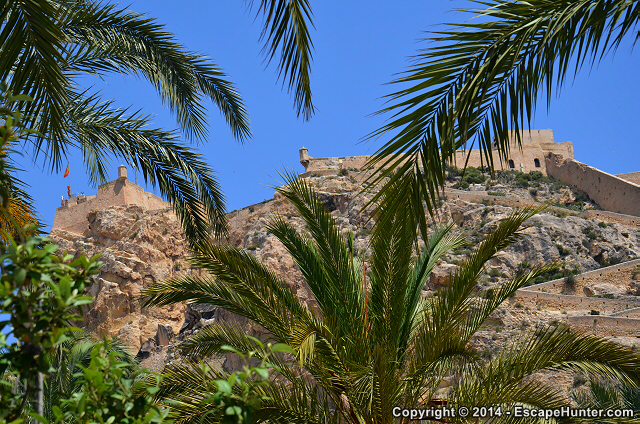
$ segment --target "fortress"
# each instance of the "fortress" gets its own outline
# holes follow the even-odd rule
[[[506,163],[499,163],[497,152],[494,156],[497,169],[505,170],[505,169],[523,172],[539,171],[548,176],[547,167],[544,159],[546,154],[553,153],[568,159],[574,159],[573,143],[569,142],[555,143],[552,129],[541,129],[521,132],[521,150],[515,143],[515,133],[511,131],[510,156]],[[369,157],[365,156],[326,158],[313,158],[309,156],[307,149],[303,147],[300,151],[300,162],[305,168],[304,176],[316,173],[324,175],[331,170],[337,170],[341,168],[362,169],[366,163]],[[479,150],[458,150],[454,163],[462,167],[468,159],[468,166],[477,167],[486,165],[486,160],[483,164]]]
[[[509,159],[504,164],[497,163],[498,169],[526,172],[537,171],[550,176],[587,195],[607,211],[633,217],[640,216],[640,172],[615,175],[609,174],[574,160],[573,144],[569,142],[558,143],[554,141],[552,129],[530,130],[521,133],[522,149],[518,147],[512,139]],[[95,196],[79,196],[68,199],[65,205],[57,208],[52,228],[83,235],[88,233],[90,224],[86,218],[89,212],[110,206],[123,205],[139,205],[149,209],[166,208],[170,205],[157,196],[146,192],[139,186],[128,180],[126,167],[121,165],[118,169],[118,179],[102,185]],[[362,170],[369,158],[365,156],[314,158],[309,155],[308,149],[302,147],[299,152],[300,161],[305,170],[300,176],[305,177],[320,175],[335,175],[342,169],[355,171]],[[482,165],[479,150],[457,151],[455,163],[462,165],[468,159],[468,165],[477,167]],[[468,193],[473,197],[479,194]]]
[[[527,172],[539,171],[585,193],[606,210],[590,210],[581,212],[562,210],[563,215],[619,224],[628,227],[620,232],[623,241],[635,235],[640,241],[640,172],[616,175],[612,175],[575,161],[572,142],[554,143],[552,130],[534,130],[523,134],[522,149],[512,144],[509,158],[499,169]],[[555,280],[519,290],[511,302],[551,311],[570,310],[579,314],[567,317],[567,322],[575,327],[609,336],[624,335],[640,338],[640,297],[627,297],[623,299],[593,298],[579,291],[570,295],[562,293],[563,280]],[[182,258],[173,244],[168,248],[166,243],[174,243],[180,238],[177,222],[175,237],[171,238],[146,227],[153,235],[153,253],[136,257],[130,247],[141,240],[141,228],[131,228],[126,238],[109,244],[107,257],[111,262],[111,270],[102,275],[100,290],[105,290],[101,302],[116,306],[103,309],[106,316],[115,318],[128,295],[123,288],[128,287],[134,275],[144,279],[152,278],[158,281],[172,276],[182,268]],[[115,206],[137,205],[147,210],[167,209],[171,205],[128,180],[126,166],[119,166],[117,180],[101,185],[95,196],[82,195],[69,198],[63,206],[57,208],[51,233],[58,231],[61,243],[79,239],[81,243],[96,243],[87,240],[98,225],[97,221],[89,222],[92,212]],[[232,234],[248,250],[255,250],[258,242],[264,243],[260,217],[266,216],[276,211],[285,215],[292,211],[283,197],[276,198],[232,212],[228,215]],[[301,177],[332,176],[344,169],[351,171],[363,170],[369,156],[313,158],[305,147],[299,151],[304,170]],[[576,277],[578,287],[587,287],[603,281],[630,281],[640,269],[640,259],[586,273]],[[449,201],[457,199],[475,204],[480,203],[517,207],[528,205],[530,200],[506,196],[495,196],[483,191],[464,191],[447,189],[445,193]],[[469,166],[481,166],[478,150],[459,151],[455,162],[460,166],[468,159]],[[137,326],[147,335],[149,326],[158,325],[150,315]],[[141,319],[132,305],[120,320]],[[157,246],[165,246],[164,251],[172,254],[158,253]],[[593,309],[602,315],[595,317],[589,314]],[[127,325],[118,330],[126,336]],[[162,257],[164,261],[152,260],[154,255]],[[340,179],[326,183],[341,184]],[[357,179],[350,183],[357,186]],[[108,249],[98,244],[102,250]]]
[[[606,210],[614,213],[635,216],[640,216],[640,172],[612,175],[574,160],[573,144],[569,142],[558,143],[554,141],[552,129],[542,129],[521,132],[521,149],[515,142],[514,132],[511,132],[509,159],[504,163],[496,162],[496,170],[510,170],[523,172],[538,171],[545,175],[551,176],[578,191],[584,193]],[[370,156],[315,158],[309,156],[308,150],[304,147],[299,150],[301,163],[306,171],[300,175],[304,177],[319,175],[336,175],[341,169],[354,170],[363,170]],[[479,150],[458,150],[454,163],[461,167],[468,160],[468,166],[479,167],[483,165]]]
[[[52,227],[52,231],[58,229],[82,235],[88,235],[90,222],[86,219],[89,212],[113,206],[138,205],[143,206],[147,209],[158,209],[171,206],[159,197],[151,193],[145,192],[143,188],[135,184],[127,179],[127,168],[122,164],[118,169],[118,176],[117,180],[109,182],[100,186],[96,195],[92,196],[81,195],[69,198],[62,207],[57,208]]]

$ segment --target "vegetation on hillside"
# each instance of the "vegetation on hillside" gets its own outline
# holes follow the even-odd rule
[[[154,284],[143,290],[147,306],[162,306],[184,301],[212,305],[244,317],[261,328],[262,340],[288,344],[295,350],[295,364],[285,357],[274,358],[280,376],[262,390],[267,398],[254,416],[258,422],[403,422],[409,419],[394,415],[394,406],[412,407],[482,405],[509,408],[517,404],[532,408],[569,406],[562,394],[544,384],[530,382],[529,377],[541,369],[562,369],[568,371],[586,371],[635,383],[640,379],[637,369],[640,357],[629,350],[600,338],[576,333],[563,326],[544,326],[513,341],[513,346],[488,361],[469,342],[492,312],[519,288],[558,267],[555,263],[524,270],[494,290],[491,297],[481,298],[476,287],[488,259],[521,237],[520,225],[540,210],[515,211],[497,225],[457,268],[450,284],[428,299],[420,295],[432,269],[449,250],[462,245],[464,239],[449,226],[434,230],[423,251],[415,252],[415,223],[407,222],[406,208],[411,207],[409,200],[401,204],[391,219],[377,222],[368,258],[353,255],[353,234],[342,234],[333,217],[303,179],[288,178],[278,192],[293,204],[306,225],[307,232],[300,233],[284,217],[275,217],[267,227],[294,258],[318,306],[304,305],[287,283],[249,253],[231,246],[201,245],[191,263],[210,272],[210,277],[182,277]],[[238,350],[253,349],[256,341],[246,335],[246,327],[227,322],[216,322],[206,327],[179,346],[191,361],[225,353],[223,346],[229,345]],[[209,374],[187,372],[194,365],[169,365],[159,397],[168,406],[203,387]],[[191,408],[192,414],[184,413],[185,422],[208,422],[207,408]],[[447,391],[439,389],[443,381],[452,385]]]

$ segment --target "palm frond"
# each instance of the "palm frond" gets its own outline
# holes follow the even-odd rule
[[[476,282],[484,271],[486,262],[492,258],[497,252],[519,239],[522,235],[520,229],[524,221],[542,210],[542,206],[537,208],[529,208],[515,211],[486,236],[484,241],[479,244],[467,260],[461,264],[451,279],[451,284],[442,290],[441,294],[432,301],[429,311],[430,315],[425,318],[422,328],[416,332],[415,344],[417,352],[413,358],[418,369],[421,364],[425,364],[445,353],[465,352],[467,341],[464,328],[469,318],[470,308],[474,303]]]
[[[206,57],[188,51],[176,41],[173,35],[164,31],[164,26],[139,14],[120,9],[115,5],[105,5],[86,0],[76,2],[64,9],[64,25],[62,29],[72,43],[80,47],[67,57],[66,72],[76,73],[81,71],[99,75],[112,72],[123,72],[142,76],[151,82],[177,118],[182,129],[188,137],[200,140],[207,137],[206,120],[206,109],[202,102],[203,95],[210,98],[218,107],[229,125],[235,137],[242,141],[251,136],[247,113],[239,94],[233,84],[226,80],[227,76]]]
[[[370,137],[393,135],[375,154],[368,165],[384,163],[386,167],[402,169],[403,174],[426,180],[424,199],[435,199],[438,186],[442,186],[446,165],[452,162],[459,148],[479,148],[484,165],[494,168],[496,163],[495,153],[501,162],[507,159],[509,150],[509,131],[513,129],[520,144],[520,131],[530,124],[540,91],[546,90],[548,108],[554,83],[560,89],[568,76],[577,73],[586,60],[591,57],[590,67],[607,52],[616,50],[623,38],[634,31],[640,16],[640,3],[623,0],[534,0],[525,2],[489,0],[476,2],[484,9],[465,10],[481,17],[477,22],[450,24],[447,30],[436,32],[427,40],[433,44],[415,57],[416,63],[394,83],[411,85],[387,96],[392,104],[378,113],[392,113],[392,121],[372,133]],[[407,196],[409,191],[395,195]],[[433,203],[426,201],[430,211]],[[409,162],[402,168],[402,163],[405,159]],[[498,150],[493,151],[494,140]]]
[[[45,2],[34,0],[11,0],[3,2],[0,8],[0,39],[3,40],[0,52],[0,81],[8,82],[9,90],[16,94],[28,94],[38,102],[19,102],[16,109],[23,111],[27,118],[28,127],[38,129],[41,133],[44,128],[48,128],[57,135],[61,135],[64,118],[64,107],[67,101],[66,94],[70,81],[61,69],[64,65],[63,48],[66,38],[58,25],[60,11],[56,2]],[[56,150],[55,155],[61,156],[62,152]],[[36,117],[38,122],[35,127]]]
[[[68,144],[75,141],[82,151],[93,184],[105,181],[108,161],[114,154],[125,161],[136,170],[140,170],[145,181],[158,188],[170,200],[188,238],[193,244],[198,240],[208,240],[211,233],[217,236],[225,234],[227,230],[226,218],[224,214],[224,198],[214,174],[199,154],[192,149],[181,144],[177,141],[174,133],[163,130],[145,128],[149,123],[149,117],[137,113],[129,114],[127,110],[112,109],[112,102],[101,102],[94,96],[86,98],[78,95],[67,111],[67,138],[61,142]]]
[[[262,12],[265,17],[265,25],[261,37],[265,42],[263,49],[269,62],[280,52],[278,65],[280,78],[287,82],[289,91],[294,90],[295,94],[294,101],[298,116],[302,114],[307,121],[314,112],[314,108],[311,97],[310,71],[311,65],[313,44],[310,37],[310,29],[313,25],[311,8],[308,0],[260,0],[258,13]]]
[[[599,337],[583,334],[572,330],[565,326],[541,328],[504,350],[483,369],[465,377],[457,386],[455,398],[455,402],[461,404],[504,405],[525,404],[532,407],[551,408],[568,405],[564,397],[535,381],[530,381],[529,377],[536,372],[545,369],[576,371],[607,377],[626,384],[635,385],[640,381],[640,372],[637,365],[640,356],[628,349]]]
[[[354,323],[354,319],[363,319],[363,295],[360,270],[356,266],[352,252],[337,224],[325,206],[304,179],[292,175],[284,174],[285,185],[277,189],[278,193],[291,202],[304,221],[310,234],[310,238],[299,235],[295,229],[284,220],[276,218],[266,228],[278,238],[293,257],[301,271],[321,309],[324,323],[337,338],[348,333],[355,337],[351,332],[356,327],[361,327]]]

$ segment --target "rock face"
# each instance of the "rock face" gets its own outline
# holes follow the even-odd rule
[[[170,346],[174,335],[181,340],[213,321],[231,321],[241,324],[254,335],[260,335],[262,330],[227,312],[207,305],[177,305],[143,310],[137,297],[141,289],[152,283],[183,275],[198,275],[199,271],[190,268],[186,260],[185,242],[177,220],[170,210],[147,210],[138,206],[119,206],[91,212],[87,217],[90,224],[90,234],[87,238],[59,230],[51,234],[55,243],[71,253],[93,255],[100,253],[104,264],[94,285],[88,291],[96,300],[85,313],[86,326],[101,335],[117,336],[144,360],[143,364],[153,369],[159,369],[174,356]],[[637,228],[614,223],[607,224],[589,219],[544,212],[530,219],[524,237],[491,260],[478,285],[478,290],[487,290],[510,278],[519,267],[561,260],[581,271],[589,271],[610,264],[640,256],[640,233]],[[277,239],[267,231],[267,224],[274,214],[278,214],[300,231],[305,231],[304,222],[285,199],[276,194],[274,199],[228,213],[230,226],[229,242],[250,252],[280,275],[295,291],[300,299],[311,308],[315,308],[315,302],[292,258]],[[444,201],[437,215],[441,221],[456,220],[457,230],[466,234],[468,244],[449,253],[437,267],[423,293],[428,297],[435,290],[447,285],[458,264],[469,256],[474,245],[512,211],[510,207],[487,203],[483,204],[454,199]],[[344,232],[353,231],[354,247],[358,253],[367,251],[372,223],[367,212],[361,210],[371,197],[358,196],[362,184],[353,175],[310,177],[306,180],[313,186]],[[504,344],[541,323],[566,321],[566,311],[531,310],[516,302],[505,302],[473,340],[474,345],[489,358]],[[588,289],[593,296],[602,293],[615,294],[622,291],[613,287],[595,286]],[[566,379],[559,379],[564,386],[572,384]]]
[[[90,257],[100,253],[100,259],[103,263],[100,274],[88,291],[97,300],[85,310],[85,327],[101,336],[118,337],[135,353],[147,339],[154,337],[160,324],[169,326],[172,332],[177,333],[184,319],[185,306],[180,304],[169,307],[146,309],[141,309],[138,297],[140,290],[154,282],[159,282],[175,276],[195,273],[185,263],[185,242],[178,222],[172,212],[166,209],[150,211],[138,206],[117,206],[89,213],[87,218],[90,223],[90,235],[86,237],[60,230],[53,231],[50,237],[62,250],[77,255],[83,253]]]

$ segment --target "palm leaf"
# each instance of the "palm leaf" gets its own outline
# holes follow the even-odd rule
[[[265,24],[261,37],[265,42],[263,49],[269,62],[273,59],[277,52],[280,51],[280,57],[278,65],[279,75],[288,86],[289,91],[294,90],[295,94],[294,101],[298,116],[302,114],[307,121],[314,112],[314,108],[311,97],[310,72],[313,44],[310,37],[309,30],[313,25],[311,8],[308,0],[260,0],[258,13],[262,12],[265,17]]]
[[[587,59],[591,57],[590,67],[607,52],[616,50],[623,38],[635,29],[640,13],[640,3],[626,0],[587,0],[569,1],[561,0],[501,1],[475,1],[484,8],[464,11],[483,17],[476,22],[448,25],[450,29],[436,32],[429,38],[430,46],[415,57],[415,62],[405,74],[392,83],[410,85],[387,96],[391,104],[378,113],[392,113],[390,122],[372,133],[369,137],[391,136],[370,160],[368,166],[384,163],[387,168],[401,168],[401,174],[425,181],[422,196],[431,212],[438,188],[442,186],[446,166],[454,161],[457,151],[462,148],[480,148],[483,164],[495,169],[496,160],[506,161],[509,151],[509,131],[513,129],[520,144],[520,131],[530,124],[540,91],[546,90],[548,108],[554,83],[560,89],[567,77],[576,73]],[[399,198],[411,194],[407,187],[405,191],[392,193]],[[382,170],[373,179],[379,183]],[[391,195],[391,187],[382,189]],[[494,140],[498,150],[492,148]]]

